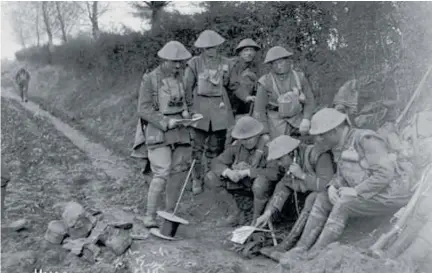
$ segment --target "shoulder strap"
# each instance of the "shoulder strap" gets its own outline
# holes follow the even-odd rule
[[[301,83],[300,78],[297,72],[298,71],[292,70],[293,72],[294,78],[296,82],[297,87],[300,92],[301,89]]]
[[[273,74],[271,73],[269,73],[269,77],[271,78],[272,82],[273,90],[276,94],[279,97],[281,94],[279,89],[275,78]]]

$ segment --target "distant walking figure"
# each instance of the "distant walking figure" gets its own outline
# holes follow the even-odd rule
[[[24,68],[21,68],[17,73],[15,79],[16,82],[18,86],[21,98],[22,101],[27,102],[28,100],[28,95],[27,97],[28,90],[28,86],[30,79],[30,75],[28,71]]]

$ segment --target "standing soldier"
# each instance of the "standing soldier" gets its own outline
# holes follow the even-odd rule
[[[384,215],[391,213],[407,204],[411,196],[411,180],[401,168],[396,155],[391,152],[385,140],[375,132],[370,130],[352,128],[347,121],[347,115],[331,108],[325,108],[315,113],[312,119],[310,134],[316,136],[316,144],[326,150],[331,150],[337,166],[337,173],[329,183],[327,192],[318,193],[305,227],[304,233],[308,236],[302,236],[295,248],[284,254],[280,261],[282,265],[289,266],[313,245],[314,250],[318,250],[337,240],[342,233],[349,217],[362,217]]]
[[[239,56],[234,65],[230,77],[230,83],[229,87],[231,99],[231,104],[235,115],[240,115],[249,113],[250,103],[255,100],[256,84],[258,79],[259,71],[255,58],[257,51],[261,49],[259,45],[253,40],[248,38],[241,41],[236,48],[236,52]]]
[[[183,61],[191,58],[191,53],[179,42],[170,40],[157,54],[163,61],[158,67],[143,77],[140,89],[138,111],[139,116],[146,122],[145,135],[149,161],[153,175],[148,192],[146,212],[143,222],[148,228],[157,226],[155,219],[158,200],[166,184],[166,211],[173,211],[178,194],[182,179],[190,161],[190,135],[188,129],[179,125],[179,119],[190,118],[185,101],[185,95],[183,87],[181,65]]]
[[[274,187],[274,183],[269,182],[265,173],[266,169],[266,153],[265,146],[269,139],[266,135],[262,135],[263,125],[255,119],[249,116],[244,116],[237,121],[231,133],[233,138],[237,139],[233,144],[227,147],[223,153],[222,153],[212,161],[211,171],[206,174],[206,183],[209,187],[217,192],[219,197],[222,197],[224,202],[228,203],[233,211],[227,218],[218,223],[218,225],[233,225],[241,224],[243,215],[234,198],[227,190],[246,189],[251,188],[254,195],[254,220],[260,215],[265,206]],[[274,181],[275,177],[270,177]]]
[[[196,163],[193,174],[193,190],[194,194],[198,194],[202,192],[203,174],[208,171],[208,163],[222,152],[225,145],[227,131],[234,123],[234,118],[226,89],[229,83],[229,76],[232,66],[232,62],[228,59],[220,55],[217,48],[226,40],[213,30],[205,30],[199,36],[194,45],[199,48],[203,48],[203,53],[195,57],[188,61],[184,77],[186,97],[187,102],[190,112],[202,114],[203,118],[194,126],[193,143],[193,158],[196,159]],[[202,156],[205,150],[205,158]],[[205,164],[202,163],[203,159],[205,159]]]
[[[310,127],[310,119],[315,109],[315,100],[310,86],[304,74],[293,69],[293,53],[280,46],[274,46],[267,52],[264,64],[271,64],[271,71],[267,74],[261,77],[258,81],[257,93],[254,110],[254,117],[263,123],[272,140],[279,135],[286,135],[307,134]]]
[[[268,155],[267,159],[269,167],[267,173],[272,172],[277,174],[278,182],[272,197],[264,213],[257,220],[255,224],[259,227],[266,225],[273,216],[281,213],[285,203],[291,194],[295,192],[300,192],[304,193],[309,191],[316,192],[321,192],[326,190],[326,186],[333,176],[335,172],[332,157],[330,152],[321,151],[314,145],[303,144],[298,140],[286,135],[281,135],[268,143]],[[287,239],[276,247],[272,247],[261,251],[266,251],[268,256],[275,258],[281,254],[278,252],[285,252],[291,245],[292,236],[287,236]],[[311,198],[312,203],[315,195],[310,194],[307,198]],[[298,221],[305,221],[304,217],[299,217]],[[272,164],[275,160],[278,164]],[[301,231],[292,231],[300,233]],[[294,234],[295,237],[300,234]]]
[[[28,94],[27,96],[28,91],[28,87],[30,79],[30,75],[28,71],[24,68],[21,68],[17,73],[15,79],[16,83],[18,86],[21,98],[23,102],[27,102],[28,100]]]

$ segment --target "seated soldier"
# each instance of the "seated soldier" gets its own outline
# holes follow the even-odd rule
[[[280,262],[283,267],[290,267],[302,254],[313,246],[313,251],[319,250],[338,239],[342,233],[349,217],[379,216],[393,213],[407,203],[411,196],[411,180],[402,169],[397,156],[391,152],[390,148],[385,140],[375,132],[370,130],[352,128],[347,121],[347,115],[330,108],[323,108],[312,117],[310,134],[316,136],[316,144],[326,150],[331,150],[337,166],[337,173],[329,183],[327,192],[318,193],[305,227],[311,227],[308,236],[302,237],[295,247],[283,255]]]
[[[270,175],[265,175],[266,156],[265,145],[269,140],[266,136],[262,135],[263,126],[260,122],[249,116],[244,116],[237,121],[232,133],[232,137],[236,139],[226,150],[211,162],[211,171],[206,174],[205,181],[206,185],[211,189],[216,191],[219,197],[231,207],[234,211],[225,219],[217,224],[234,226],[243,223],[243,213],[239,208],[233,196],[228,192],[229,190],[252,189],[254,197],[254,209],[253,218],[255,219],[260,215],[268,200],[270,193],[273,189],[274,184],[268,182],[267,177]]]
[[[307,145],[302,143],[298,140],[286,135],[281,135],[268,143],[268,169],[273,168],[273,172],[278,173],[277,177],[281,178],[277,184],[272,197],[263,214],[257,219],[256,226],[264,227],[274,215],[281,212],[286,201],[293,192],[305,192],[309,191],[318,192],[326,190],[326,186],[333,176],[335,172],[331,154],[330,152],[321,151],[313,145]],[[290,247],[292,236],[287,236],[285,240],[275,248],[270,248],[266,250],[270,257],[281,255],[280,251],[285,251]],[[306,229],[303,236],[307,236],[308,232]],[[272,164],[275,160],[277,164]],[[295,237],[299,235],[299,234],[293,236]]]

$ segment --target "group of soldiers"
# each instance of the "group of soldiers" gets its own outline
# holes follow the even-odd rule
[[[383,215],[396,211],[407,203],[411,196],[411,179],[407,179],[406,169],[400,167],[398,158],[389,147],[385,138],[374,131],[354,128],[345,110],[351,107],[342,103],[317,111],[313,92],[304,74],[293,69],[293,52],[280,46],[271,47],[266,54],[264,63],[270,66],[270,73],[261,75],[255,57],[261,46],[251,39],[243,39],[235,49],[239,57],[233,60],[221,55],[219,48],[226,40],[213,30],[204,30],[193,45],[203,50],[201,54],[193,57],[182,43],[175,41],[168,42],[158,52],[161,61],[159,66],[143,76],[139,94],[138,113],[142,121],[145,143],[153,176],[149,189],[144,223],[148,228],[157,227],[156,216],[157,203],[166,187],[166,199],[165,210],[173,211],[185,173],[192,159],[196,162],[193,172],[193,193],[198,194],[203,191],[203,185],[216,193],[217,198],[227,203],[232,210],[229,216],[221,220],[218,224],[234,226],[243,223],[244,217],[230,191],[238,189],[250,189],[253,193],[253,213],[252,226],[264,227],[279,213],[290,195],[297,192],[314,193],[313,205],[300,239],[292,249],[285,244],[267,250],[269,254],[288,264],[312,248],[319,249],[338,239],[350,217]],[[188,124],[183,120],[194,120]],[[181,68],[186,61],[186,69]]]

